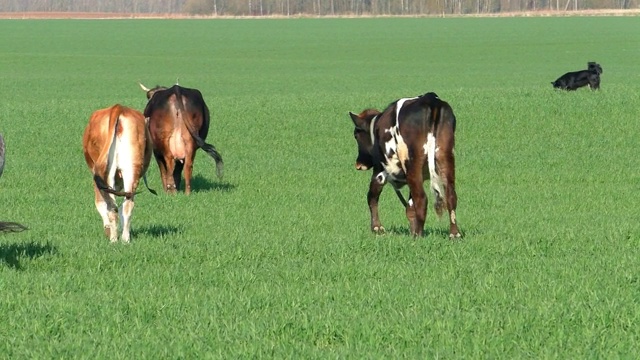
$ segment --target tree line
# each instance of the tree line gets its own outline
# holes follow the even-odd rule
[[[486,14],[506,12],[537,11],[549,10],[556,11],[598,9],[629,9],[638,8],[640,0],[0,0],[0,12],[86,12],[144,14],[174,14],[216,16],[293,16],[300,15],[323,16],[406,15],[410,16],[458,14]]]

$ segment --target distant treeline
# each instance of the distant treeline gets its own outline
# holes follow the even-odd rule
[[[640,0],[0,0],[0,12],[89,12],[143,14],[179,14],[202,15],[235,16],[312,15],[316,16],[337,15],[418,15],[453,14],[479,14],[509,12],[553,10],[624,9],[638,8]]]

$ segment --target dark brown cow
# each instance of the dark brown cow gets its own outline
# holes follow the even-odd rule
[[[170,88],[158,86],[150,90],[140,83],[141,88],[147,92],[148,103],[144,111],[144,116],[149,118],[149,124],[154,150],[154,155],[158,163],[165,191],[169,193],[175,193],[180,186],[182,172],[184,168],[185,193],[190,195],[193,164],[197,148],[201,148],[215,160],[218,178],[222,178],[223,164],[222,158],[214,146],[204,142],[208,133],[210,121],[209,110],[199,90],[187,88],[175,85]]]
[[[112,243],[118,240],[118,209],[114,195],[126,197],[121,206],[122,230],[122,239],[125,243],[130,241],[130,220],[134,204],[134,198],[139,181],[145,174],[150,162],[152,151],[152,144],[150,134],[144,116],[138,111],[119,105],[115,105],[109,108],[98,110],[92,114],[83,136],[83,149],[86,162],[94,177],[95,205],[102,218],[105,233]]]
[[[449,212],[450,228],[450,238],[461,237],[457,226],[456,217],[457,198],[455,187],[454,135],[456,124],[456,119],[450,105],[439,99],[435,93],[428,93],[418,97],[401,99],[390,104],[382,113],[374,109],[367,109],[359,114],[349,113],[355,126],[354,135],[358,145],[359,154],[355,165],[357,170],[373,170],[367,197],[371,215],[371,230],[377,233],[385,232],[378,215],[378,201],[384,185],[390,183],[405,206],[410,225],[410,234],[417,236],[422,234],[426,216],[427,197],[422,182],[429,177],[435,197],[435,209],[438,215],[442,214],[444,202]],[[406,184],[409,186],[410,195],[408,203],[398,190]],[[444,185],[444,201],[442,185]]]

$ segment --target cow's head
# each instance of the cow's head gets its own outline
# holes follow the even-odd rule
[[[372,123],[376,117],[381,113],[377,110],[373,109],[366,109],[359,114],[349,113],[349,114],[355,126],[354,133],[354,137],[358,146],[358,156],[356,160],[355,166],[357,170],[367,170],[374,166],[372,153],[373,141],[373,134]]]
[[[143,85],[144,84],[139,83],[139,85],[146,93],[147,99],[151,99],[152,97],[157,91],[169,89],[167,87],[161,86],[157,86],[151,89],[148,88]]]

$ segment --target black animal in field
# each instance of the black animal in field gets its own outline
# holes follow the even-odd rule
[[[603,72],[602,67],[595,62],[588,62],[588,68],[584,70],[566,73],[553,82],[551,83],[554,88],[571,91],[587,85],[593,90],[600,89],[600,76]]]
[[[20,224],[13,222],[4,222],[0,221],[0,233],[5,232],[15,232],[22,231],[27,229],[26,227]],[[0,177],[4,169],[5,159],[5,146],[4,139],[0,133]]]

